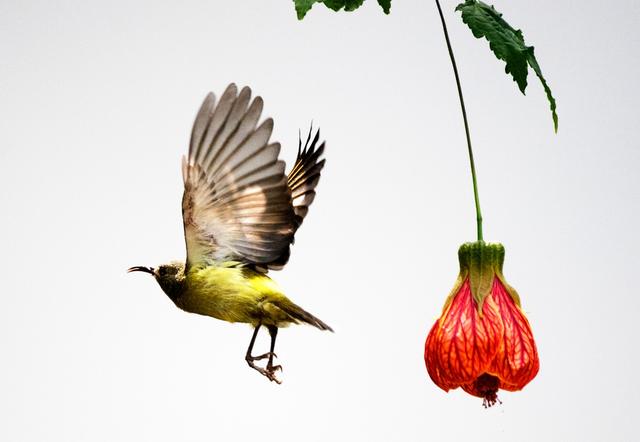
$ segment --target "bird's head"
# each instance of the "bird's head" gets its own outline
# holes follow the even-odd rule
[[[135,266],[128,269],[128,273],[135,272],[141,272],[148,273],[154,276],[156,280],[164,292],[174,301],[179,297],[182,292],[185,278],[184,271],[184,264],[179,262],[172,262],[167,264],[163,264],[155,268],[153,267]]]

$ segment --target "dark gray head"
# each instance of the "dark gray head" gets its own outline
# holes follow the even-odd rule
[[[176,262],[172,262],[167,264],[163,264],[155,268],[151,267],[135,266],[128,269],[128,272],[144,272],[153,275],[164,292],[174,301],[181,295],[184,285],[185,276],[184,275],[184,263]]]

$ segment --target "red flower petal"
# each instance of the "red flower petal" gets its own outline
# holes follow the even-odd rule
[[[461,286],[454,298],[430,331],[425,344],[425,360],[428,372],[431,378],[438,386],[446,391],[464,385],[472,383],[489,368],[502,343],[504,327],[498,312],[498,307],[489,295],[483,305],[482,316],[478,315],[477,306],[472,297],[468,277]]]
[[[493,362],[487,372],[500,378],[500,388],[511,391],[516,391],[521,389],[536,376],[539,369],[539,361],[536,347],[530,325],[521,310],[514,301],[499,278],[495,278],[491,293],[488,298],[492,298],[497,307],[504,326],[504,337],[502,342]]]

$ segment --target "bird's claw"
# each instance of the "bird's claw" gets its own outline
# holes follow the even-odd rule
[[[283,383],[275,376],[275,372],[278,370],[282,371],[282,367],[279,365],[275,365],[267,364],[266,368],[259,367],[252,361],[264,359],[265,357],[269,357],[273,353],[267,353],[267,354],[254,357],[252,356],[247,356],[246,360],[249,366],[260,373],[271,381],[279,384]],[[275,354],[272,355],[275,356]]]
[[[266,377],[271,381],[274,382],[278,383],[276,384],[280,384],[283,382],[275,376],[275,370],[265,370],[267,373]]]
[[[249,356],[247,357],[253,361],[265,359],[270,357],[274,357],[277,358],[277,356],[275,353],[271,352],[267,352],[267,353],[257,356]]]

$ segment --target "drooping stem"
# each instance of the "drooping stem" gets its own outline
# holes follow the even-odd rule
[[[477,241],[483,241],[482,220],[475,166],[472,148],[469,128],[466,110],[458,71],[453,51],[451,45],[445,20],[439,0],[435,0],[440,17],[447,46],[451,61],[454,73],[460,102],[466,135],[472,178],[476,211],[477,227]]]

